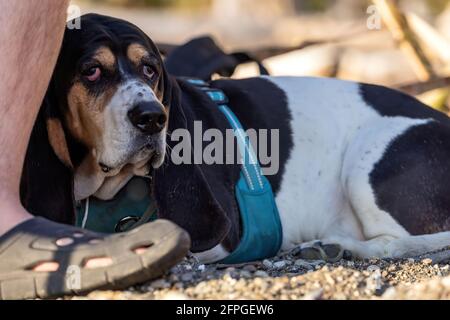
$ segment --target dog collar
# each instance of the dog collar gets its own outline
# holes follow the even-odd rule
[[[235,193],[240,211],[243,234],[240,242],[237,248],[227,257],[219,262],[226,264],[233,264],[253,261],[275,256],[280,250],[282,243],[282,228],[278,210],[270,183],[266,177],[262,175],[262,171],[249,139],[241,124],[236,116],[228,106],[228,100],[223,91],[210,87],[209,84],[201,80],[194,79],[187,79],[188,82],[200,88],[215,102],[230,124],[237,139],[238,145],[242,159],[242,168],[239,180],[235,189]]]
[[[155,201],[151,197],[151,184],[149,178],[135,177],[111,200],[105,201],[96,199],[92,197],[78,203],[76,207],[77,213],[76,226],[97,232],[108,233],[122,232],[130,230],[142,224],[156,219],[157,210]]]

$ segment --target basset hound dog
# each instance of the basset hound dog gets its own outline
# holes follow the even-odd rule
[[[194,122],[201,122],[203,130],[216,129],[225,134],[231,125],[204,92],[184,79],[169,75],[157,47],[139,28],[123,20],[92,14],[81,17],[81,29],[66,30],[62,49],[53,77],[33,131],[26,158],[21,187],[22,202],[31,213],[61,222],[73,223],[75,218],[74,203],[90,197],[109,201],[135,176],[152,176],[152,196],[157,204],[159,217],[171,220],[188,231],[192,239],[192,250],[204,263],[225,259],[238,245],[243,232],[235,192],[241,169],[239,163],[213,164],[198,163],[177,165],[171,161],[170,152],[176,144],[170,137],[175,130],[182,128],[194,134]],[[413,256],[450,246],[450,121],[447,116],[426,106],[408,95],[380,86],[330,79],[298,77],[264,77],[239,80],[223,79],[212,82],[210,86],[222,90],[229,99],[229,106],[245,129],[279,130],[278,141],[268,141],[268,145],[277,143],[279,163],[277,173],[268,176],[278,206],[283,234],[282,251],[319,240],[324,244],[337,244],[361,258]]]

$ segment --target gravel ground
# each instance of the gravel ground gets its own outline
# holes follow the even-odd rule
[[[199,264],[193,258],[189,258],[170,270],[165,277],[146,284],[123,291],[94,292],[86,297],[78,297],[74,299],[166,299],[172,300],[195,299],[303,299],[450,299],[450,249],[413,259],[395,260],[342,260],[336,263],[326,263],[322,261],[309,261],[300,259],[292,252],[265,261],[232,266]]]

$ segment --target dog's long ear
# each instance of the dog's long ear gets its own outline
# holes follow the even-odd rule
[[[21,198],[23,204],[28,211],[35,215],[45,217],[54,221],[70,224],[74,223],[75,217],[73,195],[73,182],[72,163],[70,157],[65,135],[60,116],[51,93],[50,88],[37,117],[31,136],[25,160],[21,182]]]
[[[48,136],[49,142],[55,154],[62,163],[67,167],[73,169],[73,164],[71,159],[69,150],[65,134],[62,123],[60,118],[54,117],[48,117],[46,120],[46,125]]]
[[[224,195],[214,195],[212,189],[207,180],[203,171],[196,165],[187,165],[177,166],[171,164],[161,169],[157,170],[154,176],[154,193],[158,208],[159,218],[171,220],[186,230],[190,234],[192,241],[192,252],[199,252],[205,251],[221,243],[228,234],[232,225],[224,209],[216,198]]]
[[[234,188],[239,177],[239,166],[229,165],[184,164],[178,165],[174,164],[169,153],[165,164],[154,172],[154,193],[158,206],[160,218],[170,219],[188,231],[192,240],[192,252],[199,252],[207,250],[221,243],[227,248],[234,248],[239,242],[240,231],[239,226],[239,212],[234,193]],[[217,124],[222,118],[212,120],[215,116],[208,112],[200,112],[201,110],[188,109],[184,110],[180,103],[173,103],[170,110],[169,133],[173,133],[175,129],[186,129],[193,139],[194,121],[201,121],[207,130],[207,124],[224,128],[227,122]],[[216,106],[206,99],[202,101],[198,92],[192,92],[183,98],[183,105],[193,106],[199,105],[205,108],[216,108]],[[168,143],[172,148],[177,143],[169,139]],[[196,95],[200,98],[191,101],[185,101]],[[189,88],[184,88],[185,93]]]
[[[162,69],[161,72],[162,73],[158,85],[158,91],[162,93],[162,103],[166,108],[170,108],[173,103],[178,103],[179,99],[179,92],[177,84],[174,78],[170,76],[158,48],[149,37],[145,34],[142,35],[147,39],[148,43],[154,52],[158,53],[158,58]]]

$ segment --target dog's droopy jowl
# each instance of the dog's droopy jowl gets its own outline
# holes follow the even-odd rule
[[[279,171],[268,178],[276,197],[283,230],[283,250],[318,240],[340,245],[358,257],[400,257],[416,255],[450,245],[450,121],[448,117],[399,92],[378,86],[327,79],[291,77],[261,77],[242,80],[220,80],[212,82],[210,86],[223,90],[229,99],[229,107],[247,130],[278,130]],[[240,176],[240,164],[173,163],[164,151],[173,149],[174,142],[166,138],[179,128],[194,133],[194,122],[201,122],[203,130],[216,129],[225,136],[230,124],[203,91],[182,79],[173,78],[165,70],[163,60],[153,42],[134,25],[118,19],[96,15],[82,16],[82,29],[66,30],[62,51],[54,75],[31,138],[22,181],[22,199],[26,207],[34,214],[69,223],[74,221],[74,202],[89,197],[109,200],[135,175],[153,177],[152,196],[157,204],[159,216],[174,221],[191,234],[193,251],[206,263],[223,259],[238,246],[243,231],[234,188]],[[269,137],[267,151],[273,142]]]

